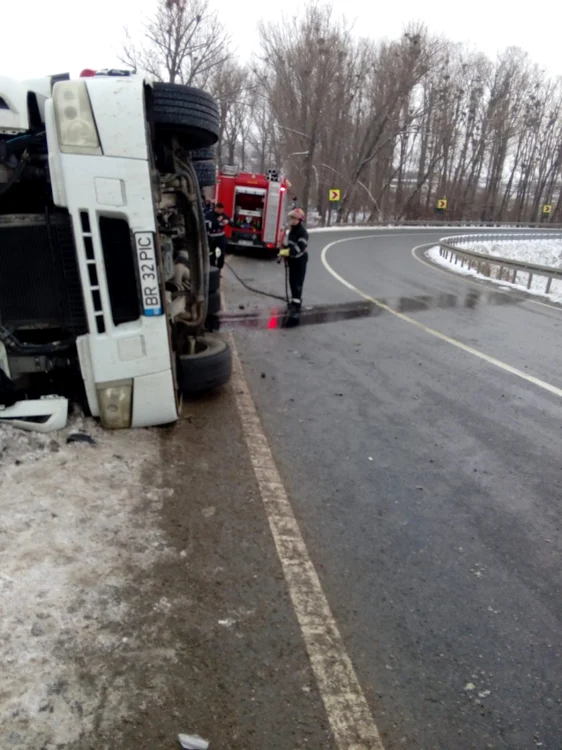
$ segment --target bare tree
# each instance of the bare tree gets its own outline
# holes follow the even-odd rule
[[[280,24],[272,23],[260,25],[260,38],[267,75],[262,77],[262,83],[268,94],[269,104],[276,117],[281,135],[286,145],[286,151],[302,155],[302,204],[307,207],[312,186],[317,181],[318,169],[316,165],[323,134],[333,121],[335,84],[340,70],[344,64],[348,48],[353,45],[350,33],[342,22],[334,19],[331,7],[314,3],[305,7],[302,17]]]
[[[230,56],[214,68],[208,83],[209,90],[216,97],[219,104],[221,119],[221,128],[217,150],[219,163],[226,159],[229,164],[234,164],[235,156],[242,137],[246,135],[249,124],[248,111],[252,84],[249,69],[238,63]]]
[[[129,32],[125,30],[125,40],[120,60],[131,67],[144,69],[160,80],[188,85],[205,85],[214,69],[229,57],[229,39],[216,13],[210,10],[208,0],[159,0],[155,14],[144,23],[144,38],[138,44],[133,40]]]
[[[340,187],[343,193],[337,221],[361,218],[384,221],[406,218],[434,218],[438,199],[448,199],[446,219],[544,221],[543,204],[554,205],[549,221],[562,221],[562,80],[547,76],[520,49],[508,48],[493,61],[456,43],[432,36],[425,27],[411,24],[397,40],[378,42],[357,37],[345,23],[334,16],[333,9],[314,0],[305,5],[297,18],[260,25],[261,53],[251,66],[244,66],[229,55],[226,33],[205,0],[160,0],[154,17],[145,23],[144,38],[137,45],[128,37],[121,60],[146,69],[161,80],[208,86],[218,100],[222,119],[218,158],[263,173],[270,167],[285,168],[304,207],[314,204],[323,218],[327,215],[329,187]]]
[[[376,50],[367,83],[369,95],[369,102],[360,141],[355,156],[348,187],[344,192],[338,214],[338,221],[342,220],[356,191],[357,182],[368,172],[370,164],[381,154],[391,166],[393,159],[393,145],[402,133],[408,131],[422,112],[416,110],[415,92],[418,85],[430,70],[435,58],[441,50],[441,43],[430,38],[423,27],[413,27],[404,33],[403,38],[398,42],[380,45]],[[408,112],[407,118],[400,119],[400,113]]]

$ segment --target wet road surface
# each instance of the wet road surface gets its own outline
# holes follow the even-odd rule
[[[304,539],[386,748],[437,750],[562,748],[562,628],[560,506],[562,494],[562,400],[539,383],[562,388],[562,312],[429,267],[412,256],[412,248],[439,238],[435,229],[311,234],[310,260],[305,288],[305,325],[293,330],[278,330],[279,303],[250,293],[228,275],[226,328],[233,329],[244,370]],[[283,292],[283,270],[271,262],[235,257],[229,261],[247,282],[276,294]],[[320,260],[322,247],[343,238],[325,253],[331,269],[368,296],[501,364],[507,369],[458,348],[358,296],[330,274]],[[509,366],[538,379],[536,384],[509,372]]]

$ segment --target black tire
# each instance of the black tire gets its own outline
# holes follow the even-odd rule
[[[221,308],[221,302],[220,295],[216,292],[209,295],[208,299],[207,314],[210,315],[216,315],[220,312]]]
[[[219,315],[207,315],[205,323],[205,330],[211,333],[219,331],[221,326],[221,320]]]
[[[169,83],[157,82],[152,85],[151,102],[152,118],[157,133],[172,133],[177,136],[182,136],[190,150],[213,146],[218,140],[219,136],[220,118],[218,105],[215,99],[208,93],[200,89]]]
[[[220,285],[220,269],[216,267],[211,266],[209,269],[209,281],[208,290],[210,295],[217,293],[219,289]]]
[[[198,181],[200,187],[210,187],[216,185],[216,170],[215,163],[211,161],[206,160],[204,161],[197,161],[193,162],[193,165]]]
[[[178,360],[178,382],[180,391],[184,395],[194,395],[223,386],[230,380],[232,369],[232,353],[227,343],[216,337],[209,335],[198,340],[202,348],[200,352],[193,355],[179,355]]]
[[[197,149],[191,151],[191,157],[193,162],[202,161],[215,161],[216,157],[216,152],[214,147],[210,146]]]

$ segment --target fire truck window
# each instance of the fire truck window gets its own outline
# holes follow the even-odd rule
[[[237,192],[236,197],[235,206],[234,227],[243,231],[261,232],[263,223],[264,201],[264,196]]]

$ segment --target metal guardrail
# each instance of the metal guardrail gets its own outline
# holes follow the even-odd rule
[[[525,234],[517,233],[495,233],[452,236],[442,238],[439,243],[440,255],[447,259],[454,259],[454,265],[460,263],[462,268],[466,266],[485,276],[516,284],[518,271],[528,273],[527,289],[531,288],[534,275],[546,277],[545,294],[549,294],[553,279],[562,280],[562,268],[556,268],[479,252],[468,247],[462,247],[464,243],[474,244],[483,241],[492,242],[545,239],[545,232],[535,233],[530,232]],[[548,232],[548,238],[562,241],[562,232]],[[498,269],[495,277],[491,276],[493,266]]]

